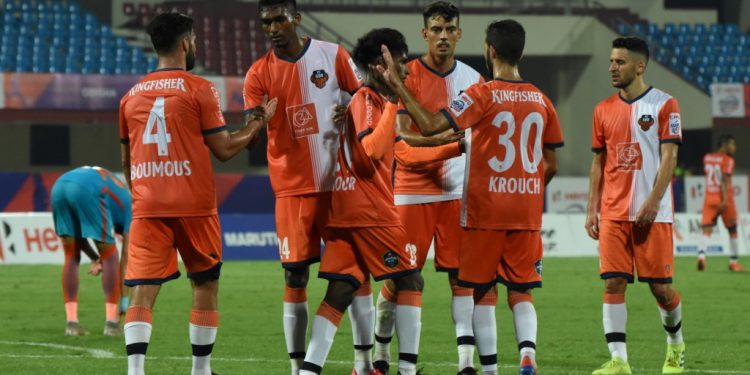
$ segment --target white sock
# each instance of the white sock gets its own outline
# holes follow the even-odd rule
[[[473,367],[473,362],[475,341],[472,324],[472,318],[474,306],[473,298],[471,295],[465,296],[454,296],[452,298],[451,308],[452,316],[455,326],[457,340],[458,362],[458,367],[459,371],[469,367]]]
[[[289,354],[292,370],[292,374],[296,374],[301,366],[305,355],[305,340],[308,321],[308,310],[307,301],[302,302],[284,302],[283,307],[283,324],[287,350]]]
[[[661,307],[658,308],[661,316],[662,322],[667,333],[667,343],[671,345],[674,344],[679,344],[683,343],[683,339],[681,325],[681,301],[674,310],[668,311]]]
[[[332,307],[325,302],[323,302],[314,318],[310,341],[305,357],[300,374],[305,374],[309,373],[316,374],[320,373],[331,348],[341,319],[342,313]]]
[[[698,239],[698,259],[701,260],[705,260],[705,255],[707,248],[707,246],[708,236],[704,234],[701,234]]]
[[[189,333],[190,341],[193,347],[193,363],[191,375],[211,375],[211,365],[210,367],[211,352],[217,335],[218,327],[207,327],[195,325],[191,323],[189,326]]]
[[[354,368],[358,375],[365,375],[370,373],[373,369],[372,362],[373,332],[374,329],[375,311],[373,304],[372,293],[362,296],[355,296],[348,310],[352,326],[352,331],[355,355],[355,359]]]
[[[739,251],[738,240],[737,238],[732,238],[730,237],[729,245],[730,255],[730,262],[737,262],[738,255]]]
[[[390,301],[384,297],[382,291],[378,295],[376,306],[375,335],[376,340],[374,354],[373,356],[375,361],[390,361],[390,344],[394,331],[396,319],[396,303]]]
[[[128,353],[128,375],[145,375],[144,369],[146,352],[150,338],[152,327],[151,323],[137,321],[124,324],[124,331],[126,350]]]
[[[626,335],[627,313],[626,305],[624,302],[615,304],[603,303],[603,323],[605,335],[612,357],[618,357],[627,363],[628,357],[626,347]]]
[[[398,292],[396,311],[396,330],[399,340],[399,357],[398,366],[399,372],[403,375],[412,374],[416,374],[416,365],[418,358],[419,346],[421,330],[421,292],[402,290]]]
[[[477,350],[479,354],[483,372],[486,374],[497,374],[497,333],[495,312],[496,308],[495,304],[490,305],[480,304],[474,305],[473,322],[473,329],[475,337]],[[496,303],[496,295],[494,299]]]
[[[525,355],[535,362],[537,327],[537,315],[533,304],[530,302],[517,302],[512,309],[514,320],[517,342],[519,346],[520,356],[521,361]]]

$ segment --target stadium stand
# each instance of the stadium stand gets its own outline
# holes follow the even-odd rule
[[[638,22],[633,24],[621,23],[617,26],[617,32],[623,35],[634,34],[646,38],[653,46],[655,60],[668,67],[704,91],[708,93],[710,84],[715,82],[728,83],[750,83],[750,72],[748,68],[750,61],[750,36],[741,32],[736,24],[722,24],[718,23],[709,25],[680,23],[681,24],[665,23],[661,28],[656,24],[644,22]]]
[[[0,39],[0,66],[3,71],[43,73],[121,74],[142,74],[156,66],[156,58],[147,56],[142,49],[130,47],[123,37],[114,35],[110,26],[102,24],[92,13],[82,10],[76,1],[59,1],[51,2],[32,0],[23,0],[19,2],[5,1],[2,10],[2,35]]]

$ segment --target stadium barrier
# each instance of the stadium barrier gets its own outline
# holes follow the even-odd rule
[[[62,264],[64,259],[62,247],[55,233],[51,213],[2,213],[0,217],[0,265],[9,264]],[[275,222],[272,214],[221,214],[220,219],[222,227],[223,254],[225,260],[269,260],[278,259],[278,239],[275,232]],[[542,234],[545,256],[557,257],[598,256],[598,243],[588,237],[584,229],[585,214],[544,214]],[[697,252],[697,239],[701,235],[700,214],[676,214],[674,229],[675,254],[694,256]],[[720,224],[709,241],[708,254],[713,255],[728,255],[728,232]],[[740,214],[739,226],[740,244],[740,255],[747,255],[750,251],[750,214]],[[86,256],[82,256],[83,262],[87,262]]]
[[[746,118],[750,117],[750,84],[732,83],[717,83],[711,85],[712,112],[714,118]]]

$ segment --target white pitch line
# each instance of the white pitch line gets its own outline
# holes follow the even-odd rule
[[[50,343],[11,341],[0,341],[0,345],[16,345],[31,346],[42,347],[65,350],[69,350],[80,351],[88,353],[95,358],[114,358],[115,354],[107,350],[99,349],[94,349],[83,347],[74,346]]]

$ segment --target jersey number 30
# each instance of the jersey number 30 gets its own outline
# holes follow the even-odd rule
[[[145,132],[143,133],[142,144],[157,144],[158,156],[168,156],[168,145],[171,141],[171,134],[167,132],[165,117],[165,102],[164,97],[157,97],[155,100],[147,121]]]
[[[542,159],[542,151],[541,140],[544,124],[542,115],[537,112],[532,112],[526,116],[521,125],[521,132],[519,144],[521,159],[524,171],[532,174],[537,173],[538,167]],[[505,111],[497,114],[493,120],[492,125],[500,129],[503,123],[507,123],[507,131],[499,136],[499,144],[505,148],[505,157],[501,160],[496,156],[489,160],[488,163],[492,170],[498,173],[504,172],[510,169],[514,163],[516,156],[516,146],[511,141],[516,129],[516,122],[512,112]],[[536,127],[532,158],[528,154],[528,148],[529,138],[532,126]]]

